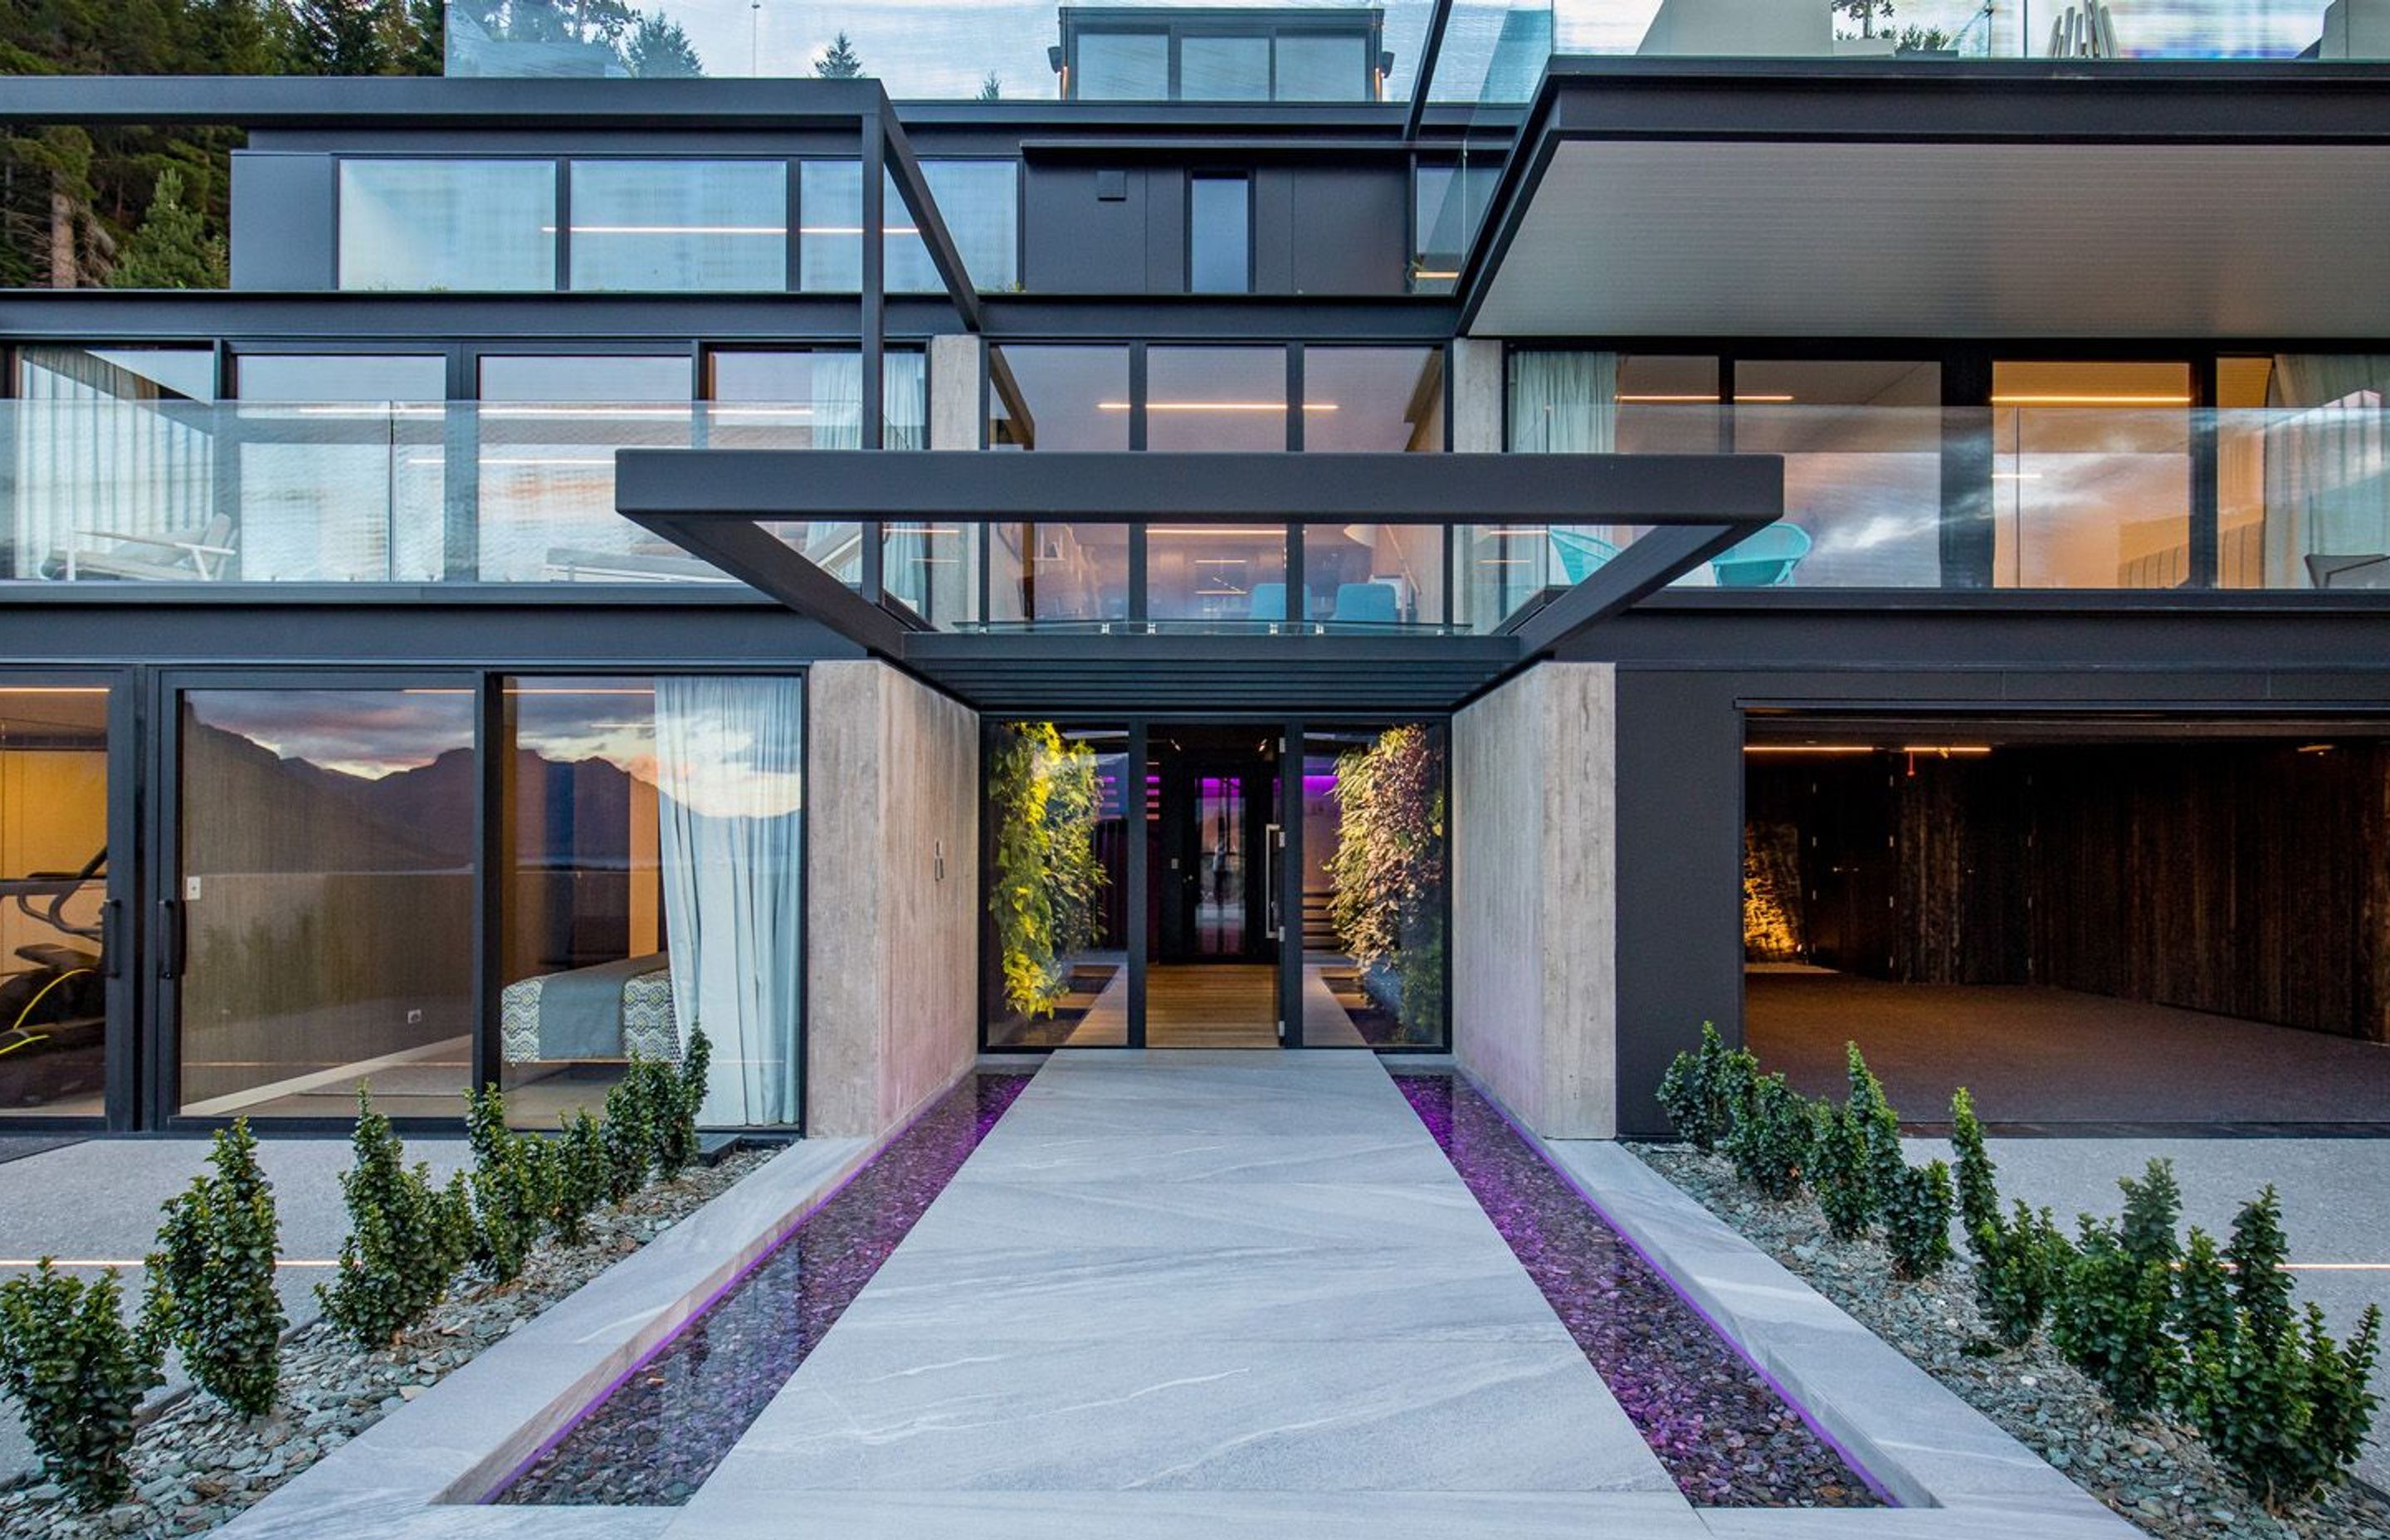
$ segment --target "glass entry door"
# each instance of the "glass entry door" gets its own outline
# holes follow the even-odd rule
[[[0,1119],[102,1119],[129,1127],[133,1068],[130,1047],[134,1008],[126,887],[132,868],[131,776],[120,768],[131,741],[127,692],[107,678],[20,675],[0,680]]]
[[[1148,729],[1149,785],[1155,798],[1148,865],[1153,893],[1148,967],[1143,977],[1142,1044],[1150,1047],[1273,1047],[1285,1041],[1281,975],[1279,770],[1281,735],[1268,725],[1216,727],[1156,724]]]

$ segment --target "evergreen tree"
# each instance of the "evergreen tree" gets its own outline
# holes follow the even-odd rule
[[[131,289],[202,289],[225,287],[226,280],[226,255],[224,240],[209,236],[202,214],[184,201],[184,176],[179,167],[170,166],[160,173],[155,190],[141,224],[122,248],[107,281],[109,287]]]
[[[993,102],[1001,99],[1001,83],[997,74],[992,69],[986,75],[978,91],[976,99],[982,102]]]
[[[623,58],[630,74],[636,78],[696,78],[705,73],[693,45],[680,25],[659,13],[641,17],[631,31],[623,48]]]
[[[383,73],[391,58],[392,37],[388,16],[389,0],[290,0],[305,72],[339,76],[359,76]]]
[[[831,45],[814,64],[816,76],[825,79],[854,79],[863,75],[863,66],[846,33],[842,30],[837,32]]]

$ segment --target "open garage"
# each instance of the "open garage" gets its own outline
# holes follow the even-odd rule
[[[1745,744],[1745,1035],[1763,1061],[1813,1093],[1841,1085],[1844,1043],[1856,1040],[1912,1120],[1939,1122],[1951,1086],[1968,1084],[1986,1120],[2017,1132],[2381,1132],[2390,1120],[2390,741],[2380,724],[2332,721],[1882,719],[1754,715]]]

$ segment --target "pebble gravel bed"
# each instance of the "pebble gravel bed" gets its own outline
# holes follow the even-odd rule
[[[2358,1482],[2345,1483],[2298,1511],[2274,1515],[2237,1485],[2191,1430],[2165,1419],[2120,1419],[2091,1382],[2062,1362],[2041,1337],[2014,1353],[1996,1349],[1973,1299],[1972,1271],[1963,1255],[1934,1279],[1909,1284],[1892,1279],[1888,1254],[1876,1241],[1835,1242],[1826,1236],[1822,1217],[1806,1199],[1775,1203],[1741,1186],[1726,1159],[1681,1146],[1629,1145],[1638,1157],[2122,1517],[2161,1540],[2382,1540],[2390,1534],[2390,1502]]]
[[[745,1151],[688,1171],[675,1182],[649,1187],[620,1208],[592,1214],[583,1243],[567,1249],[551,1240],[533,1254],[520,1278],[510,1286],[467,1284],[392,1349],[366,1353],[324,1320],[299,1327],[284,1341],[280,1404],[263,1418],[246,1420],[204,1394],[186,1394],[152,1411],[127,1459],[134,1495],[114,1507],[85,1515],[63,1501],[56,1486],[39,1482],[0,1494],[0,1536],[43,1540],[159,1539],[203,1533],[226,1522],[295,1476],[691,1213],[771,1158],[771,1151]]]
[[[686,1502],[715,1469],[919,1218],[1031,1078],[1028,1073],[982,1072],[944,1096],[809,1215],[749,1273],[541,1456],[495,1500],[520,1505],[677,1506]]]
[[[1882,1503],[1842,1458],[1504,1119],[1482,1095],[1449,1072],[1396,1074],[1405,1095],[1642,1436],[1690,1503],[1709,1507],[1881,1507]]]

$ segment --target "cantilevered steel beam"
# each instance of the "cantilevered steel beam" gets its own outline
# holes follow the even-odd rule
[[[1738,520],[1719,522],[1674,525],[1647,531],[1572,587],[1505,629],[1521,643],[1523,662],[1548,655],[1577,635],[1614,615],[1765,526],[1767,520]]]
[[[900,658],[906,635],[919,627],[897,613],[869,602],[754,521],[725,519],[679,520],[639,519],[640,523],[722,571],[880,657]]]
[[[1535,522],[1758,527],[1782,515],[1782,461],[1767,455],[1507,455],[1501,454],[1055,452],[989,454],[920,451],[631,449],[617,456],[616,507],[642,524],[945,518],[969,520],[1125,522],[1194,517],[1232,524]]]

